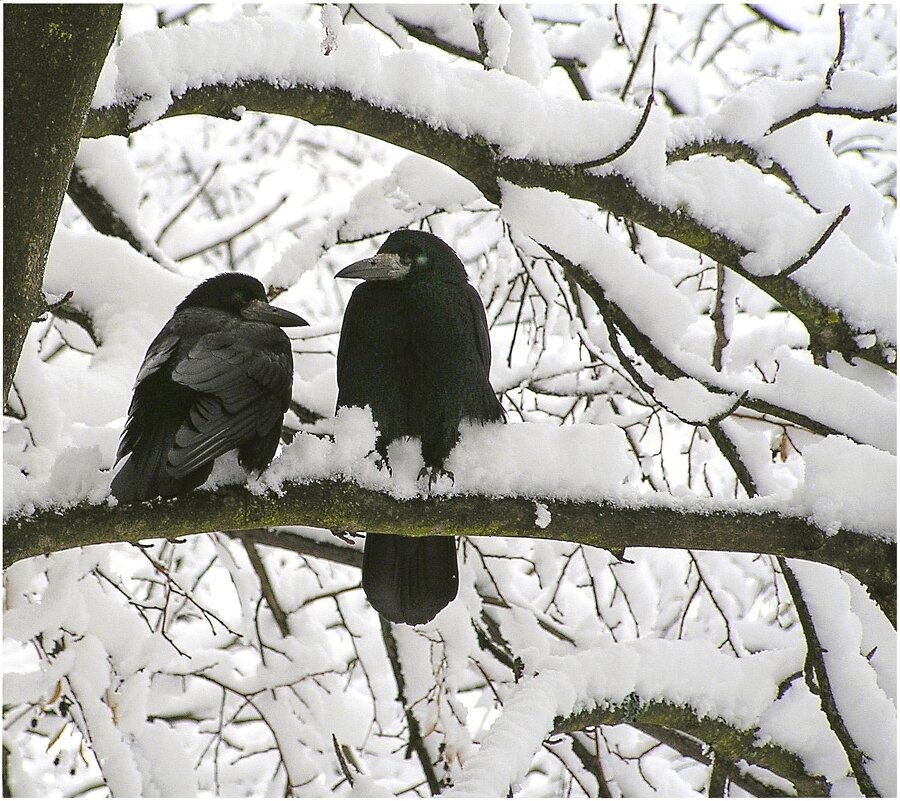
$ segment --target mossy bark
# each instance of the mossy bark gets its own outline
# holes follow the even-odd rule
[[[39,4],[8,4],[4,9],[4,157],[3,217],[4,280],[3,387],[6,400],[30,323],[47,309],[41,290],[45,264],[61,204],[81,136],[82,128],[103,62],[116,33],[121,5]]]
[[[856,575],[892,621],[896,620],[896,544],[847,531],[827,536],[805,519],[772,513],[720,512],[707,514],[656,507],[627,508],[608,502],[586,503],[515,497],[494,498],[474,495],[398,500],[388,495],[345,482],[321,481],[305,484],[285,484],[281,496],[252,494],[245,486],[231,486],[212,492],[196,491],[182,498],[116,506],[82,504],[63,511],[47,510],[7,520],[4,529],[4,565],[42,553],[93,544],[181,536],[203,532],[299,525],[315,526],[340,531],[385,531],[408,536],[438,535],[532,537],[582,543],[618,552],[629,547],[685,548],[729,552],[762,553],[795,557],[831,565]],[[535,499],[547,505],[552,516],[545,529],[535,526]]]

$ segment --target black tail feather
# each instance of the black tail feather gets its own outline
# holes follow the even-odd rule
[[[428,622],[456,597],[458,586],[458,569],[454,538],[449,536],[409,537],[369,532],[366,537],[363,566],[363,588],[370,603],[383,617],[393,622],[414,625]]]
[[[176,478],[169,473],[166,466],[167,457],[174,444],[174,432],[161,428],[144,431],[124,464],[111,482],[111,494],[123,503],[128,503],[152,499],[158,497],[172,497],[194,489],[204,483],[210,475],[213,466],[212,462],[185,476]]]

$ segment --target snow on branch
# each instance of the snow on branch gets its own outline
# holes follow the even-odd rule
[[[895,544],[842,530],[828,536],[801,517],[786,517],[777,513],[726,508],[687,511],[665,506],[634,508],[614,503],[470,495],[401,499],[351,483],[324,480],[303,484],[282,484],[280,496],[253,493],[245,486],[228,486],[212,492],[198,491],[178,499],[115,507],[83,503],[64,511],[44,509],[32,515],[8,518],[4,527],[4,564],[48,552],[93,544],[179,537],[203,532],[299,525],[315,526],[338,531],[382,530],[409,536],[441,535],[530,537],[582,543],[618,552],[629,547],[654,547],[778,554],[816,561],[846,570],[860,580],[892,620],[895,586]],[[544,529],[536,526],[536,502],[544,504],[552,517]]]
[[[327,56],[320,51],[321,27],[256,17],[145,33],[127,40],[116,52],[117,80],[101,80],[84,136],[124,135],[160,118],[197,113],[234,119],[237,109],[290,115],[316,124],[335,125],[378,138],[442,162],[473,182],[490,202],[500,202],[499,181],[565,192],[696,249],[751,281],[804,322],[816,353],[833,350],[892,369],[893,321],[873,313],[870,294],[846,291],[848,259],[840,257],[841,274],[829,260],[815,259],[819,269],[798,271],[797,276],[767,274],[744,260],[760,249],[762,264],[768,259],[770,226],[759,220],[758,236],[738,235],[743,219],[723,226],[722,205],[713,192],[708,210],[664,161],[666,125],[663,112],[640,115],[620,103],[551,98],[526,81],[497,70],[481,72],[453,67],[423,53],[406,50],[384,56],[365,32],[344,26],[337,33],[335,50]],[[768,109],[767,103],[789,115],[809,102],[814,87],[805,82],[775,99],[746,92],[743,105]],[[578,165],[597,162],[597,143],[631,143],[615,164],[590,173]],[[854,79],[837,73],[831,93],[846,92]],[[874,323],[876,343],[861,345],[856,337]],[[193,57],[202,40],[204,60]],[[769,214],[785,215],[780,207],[769,207]],[[849,265],[872,266],[854,258]],[[869,94],[883,95],[880,83]],[[771,95],[776,89],[767,83],[763,89]],[[733,213],[746,215],[742,205]]]
[[[793,649],[766,652],[739,659],[726,655],[707,642],[645,640],[611,644],[572,655],[545,657],[528,666],[529,676],[520,683],[486,736],[478,753],[468,761],[449,796],[501,797],[522,780],[534,754],[548,736],[606,724],[637,723],[661,725],[689,733],[709,744],[718,755],[734,761],[746,760],[792,781],[800,795],[827,796],[831,777],[817,775],[823,751],[835,750],[835,743],[827,738],[802,741],[795,737],[790,725],[778,709],[792,704],[781,689],[786,676],[801,668],[802,655]],[[710,674],[718,677],[713,684],[708,681]]]

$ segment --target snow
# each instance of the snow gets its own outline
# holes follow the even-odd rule
[[[587,20],[579,26],[557,26],[549,30],[546,37],[554,57],[578,60],[588,66],[594,65],[614,42],[616,31],[615,23],[606,19],[596,18]]]
[[[523,189],[507,182],[500,182],[503,195],[501,211],[505,219],[540,243],[551,247],[582,267],[601,284],[608,299],[620,307],[633,322],[656,343],[678,343],[696,317],[687,300],[674,289],[669,281],[648,267],[623,243],[613,238],[578,212],[574,202],[560,193],[539,189]]]
[[[806,476],[793,496],[802,508],[806,509],[817,526],[825,530],[836,530],[851,522],[855,530],[885,537],[895,532],[897,472],[896,457],[866,445],[856,444],[842,436],[828,436],[820,442],[806,447],[804,453]]]
[[[654,375],[651,380],[654,397],[667,409],[682,420],[702,424],[721,417],[734,407],[737,400],[736,396],[719,394],[711,392],[698,381],[688,377],[673,379]]]
[[[629,231],[602,207],[543,189],[503,184],[499,209],[441,161],[332,127],[256,112],[243,96],[228,104],[241,121],[184,116],[149,126],[188,88],[247,81],[338,90],[434,127],[485,140],[498,157],[532,159],[565,171],[614,151],[634,133],[650,84],[649,56],[619,101],[647,22],[647,8],[549,5],[212,6],[162,10],[185,20],[162,28],[153,8],[129,6],[95,92],[94,107],[128,103],[135,134],[81,143],[77,167],[133,231],[150,258],[94,232],[66,200],[42,289],[90,316],[96,343],[72,321],[36,321],[26,339],[4,423],[4,515],[108,502],[109,477],[135,373],[148,343],[191,287],[218,271],[238,269],[258,276],[314,325],[290,333],[295,359],[294,400],[325,418],[310,425],[289,412],[285,423],[299,431],[262,476],[248,479],[232,456],[221,459],[205,489],[237,482],[273,501],[293,483],[340,479],[403,499],[467,495],[523,497],[534,538],[459,538],[460,596],[425,627],[390,626],[406,684],[402,706],[377,617],[364,598],[358,569],[263,545],[258,550],[291,632],[280,634],[241,541],[218,533],[137,547],[99,546],[22,561],[5,569],[4,720],[11,789],[26,796],[79,795],[103,778],[113,794],[144,796],[342,794],[387,796],[422,787],[418,760],[404,758],[407,709],[417,718],[438,776],[465,794],[556,795],[592,778],[578,768],[568,740],[546,742],[556,717],[637,697],[679,705],[747,730],[796,754],[838,794],[857,794],[843,750],[801,676],[777,699],[777,688],[803,665],[803,638],[772,556],[630,548],[624,556],[552,539],[561,501],[695,513],[772,512],[883,540],[896,539],[895,378],[878,366],[829,353],[816,365],[804,325],[761,290],[726,268],[722,307],[727,339],[720,371],[712,365],[717,274],[710,256],[639,226]],[[778,9],[799,35],[770,29],[743,6],[661,8],[655,29],[657,101],[637,142],[613,163],[589,170],[587,181],[620,175],[652,205],[682,211],[748,251],[740,266],[754,277],[773,277],[807,253],[845,205],[852,211],[792,281],[849,322],[860,348],[896,344],[895,147],[894,122],[817,114],[768,133],[775,122],[813,104],[877,109],[895,101],[895,11],[879,5],[848,9],[846,57],[824,89],[837,44],[836,10]],[[402,226],[432,230],[454,246],[487,306],[493,353],[491,380],[512,421],[506,426],[469,424],[433,488],[423,476],[420,443],[407,439],[391,444],[389,472],[372,452],[377,431],[367,409],[335,410],[335,348],[351,284],[332,280],[336,269],[374,251],[387,233]],[[881,793],[895,795],[896,631],[859,580],[818,564],[794,566],[815,620],[839,707]],[[636,759],[656,742],[627,726],[607,727],[599,753],[614,795],[704,793],[709,771],[658,747]],[[558,250],[586,272],[675,368],[661,377],[618,335],[639,382],[610,348],[611,331],[586,292],[570,282],[539,244]],[[704,425],[729,411],[743,393],[748,403],[720,422],[761,492],[747,501]],[[743,142],[759,158],[748,163],[705,154],[669,163],[672,148],[721,140]],[[488,67],[420,42],[404,23],[477,54],[479,23],[488,47]],[[330,734],[355,752],[362,770],[351,792],[337,770]],[[584,102],[555,59],[575,59],[594,102]],[[262,217],[263,221],[224,247],[184,258]],[[280,533],[331,543],[331,533],[296,527]]]
[[[476,755],[468,760],[454,788],[443,795],[451,797],[501,797],[526,773],[532,757],[553,729],[554,720],[597,707],[626,704],[634,693],[640,703],[659,701],[690,708],[699,718],[711,713],[739,729],[750,730],[758,726],[764,713],[775,701],[780,679],[801,662],[801,654],[793,649],[736,659],[722,653],[709,643],[650,640],[612,644],[568,656],[551,656],[525,661],[532,676],[520,683],[512,697],[506,701],[503,713],[491,728]],[[709,681],[710,675],[717,676],[714,684]]]
[[[822,105],[834,108],[849,107],[853,108],[860,107],[873,109],[886,108],[896,104],[897,92],[895,76],[880,76],[858,70],[842,69],[833,74],[831,89],[826,91],[822,98]]]
[[[881,796],[890,797],[897,795],[896,761],[897,747],[896,728],[883,726],[883,721],[896,717],[896,709],[892,701],[878,686],[875,672],[860,649],[862,634],[861,621],[852,613],[849,590],[836,569],[792,559],[791,567],[800,585],[811,615],[822,650],[822,656],[838,710],[851,738],[863,754],[865,767]]]
[[[597,156],[592,150],[596,141],[625,141],[636,122],[635,112],[605,102],[590,103],[546,96],[521,79],[494,69],[485,74],[443,65],[421,53],[407,50],[380,56],[375,39],[355,27],[343,26],[335,33],[335,46],[329,55],[322,54],[322,26],[260,15],[141,33],[124,41],[115,51],[116,84],[112,98],[107,91],[95,98],[95,108],[119,102],[137,103],[130,124],[136,128],[158,119],[175,99],[189,90],[216,82],[231,86],[241,81],[264,80],[279,86],[297,84],[319,89],[334,87],[387,109],[401,110],[430,124],[467,136],[478,134],[497,143],[508,156],[543,159],[562,155],[572,161],[585,161]],[[546,141],[553,141],[553,151],[541,150]],[[559,127],[561,117],[571,121],[570,125]]]

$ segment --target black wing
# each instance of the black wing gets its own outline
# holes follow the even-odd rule
[[[116,455],[117,462],[130,452],[134,451],[145,432],[148,423],[146,419],[151,412],[143,388],[158,380],[160,371],[174,355],[181,340],[180,336],[171,330],[171,320],[160,332],[150,345],[136,377],[126,423]]]
[[[293,367],[289,338],[279,329],[259,324],[242,323],[227,330],[203,335],[173,367],[171,376],[173,381],[198,393],[186,419],[175,434],[175,445],[168,456],[169,472],[176,477],[185,476],[221,455],[239,446],[248,438],[265,436],[278,431],[290,400]],[[250,468],[261,469],[266,465],[250,464]]]

